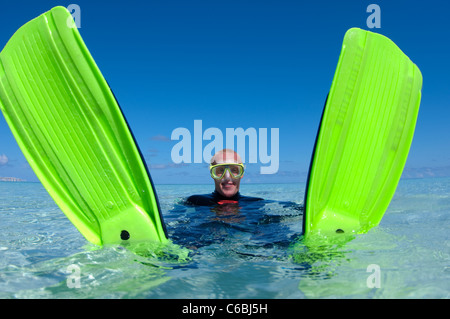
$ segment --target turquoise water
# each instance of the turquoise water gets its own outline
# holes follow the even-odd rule
[[[158,253],[136,254],[121,246],[98,248],[86,242],[55,204],[40,183],[0,183],[0,298],[262,298],[450,298],[450,243],[448,238],[450,203],[450,178],[432,179],[401,180],[393,201],[379,226],[342,245],[328,246],[313,250],[303,245],[298,236],[301,232],[304,184],[267,185],[245,184],[241,186],[242,194],[268,199],[260,206],[244,207],[237,211],[212,211],[208,209],[187,207],[180,204],[183,198],[191,194],[209,193],[211,185],[156,185],[168,232],[175,243],[189,248],[182,249],[175,245],[155,249]]]

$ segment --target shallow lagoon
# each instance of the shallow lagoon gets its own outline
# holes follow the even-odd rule
[[[402,180],[384,218],[378,227],[341,245],[324,246],[312,249],[305,246],[299,237],[302,225],[304,184],[243,184],[241,190],[243,194],[267,199],[261,205],[221,211],[183,206],[182,201],[187,195],[212,192],[211,185],[156,185],[167,229],[174,244],[163,247],[144,247],[136,255],[128,247],[111,246],[100,249],[86,242],[55,204],[40,183],[0,183],[0,298],[235,298],[239,299],[258,298],[449,298],[450,260],[448,235],[450,204],[450,179],[446,178]]]

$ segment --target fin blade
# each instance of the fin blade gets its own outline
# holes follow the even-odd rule
[[[17,141],[29,163],[44,186],[69,219],[90,242],[99,245],[121,241],[120,230],[127,230],[132,240],[166,240],[165,230],[155,192],[145,164],[126,121],[113,94],[84,43],[77,29],[70,24],[72,17],[64,7],[56,7],[24,25],[16,32],[0,54],[0,98],[4,115]],[[109,232],[115,232],[114,237]]]
[[[412,141],[420,103],[422,82],[422,76],[419,69],[409,59],[392,41],[381,35],[355,28],[349,30],[345,35],[337,68],[325,107],[311,164],[305,200],[305,209],[304,234],[317,233],[330,235],[337,232],[356,233],[365,232],[380,222],[394,194],[402,173]]]

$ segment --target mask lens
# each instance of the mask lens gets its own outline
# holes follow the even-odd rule
[[[221,177],[222,177],[225,171],[226,167],[224,166],[218,166],[213,169],[214,175],[215,175],[220,178]]]
[[[229,168],[230,172],[233,177],[238,177],[242,174],[242,170],[241,166],[235,165],[230,165]]]
[[[217,164],[219,165],[212,166],[210,170],[211,174],[211,176],[215,179],[220,179],[224,177],[226,170],[228,170],[232,178],[240,178],[243,174],[244,170],[243,165],[223,164]]]

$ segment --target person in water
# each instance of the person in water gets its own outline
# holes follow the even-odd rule
[[[210,174],[214,182],[214,191],[208,194],[198,195],[192,195],[183,201],[183,205],[176,205],[170,214],[177,225],[170,234],[173,241],[178,244],[193,249],[214,244],[222,244],[226,239],[244,232],[246,240],[254,240],[254,245],[269,245],[290,243],[291,229],[284,224],[285,218],[295,218],[303,213],[296,214],[297,210],[288,202],[279,202],[281,208],[279,216],[271,210],[266,211],[265,207],[268,203],[276,204],[276,202],[260,198],[241,195],[239,191],[245,168],[240,157],[234,150],[225,149],[218,152],[212,157],[209,168]],[[283,216],[288,208],[295,210],[287,216]],[[186,214],[188,206],[195,206],[194,210],[190,210]],[[179,219],[180,214],[184,216],[183,221]],[[243,255],[248,256],[244,251]]]
[[[187,198],[186,203],[191,205],[208,206],[230,204],[237,204],[243,202],[264,200],[261,198],[243,196],[239,193],[240,183],[243,176],[245,168],[239,155],[234,151],[230,149],[225,149],[218,152],[212,157],[209,169],[215,185],[215,190],[211,194],[199,195],[193,195]]]

